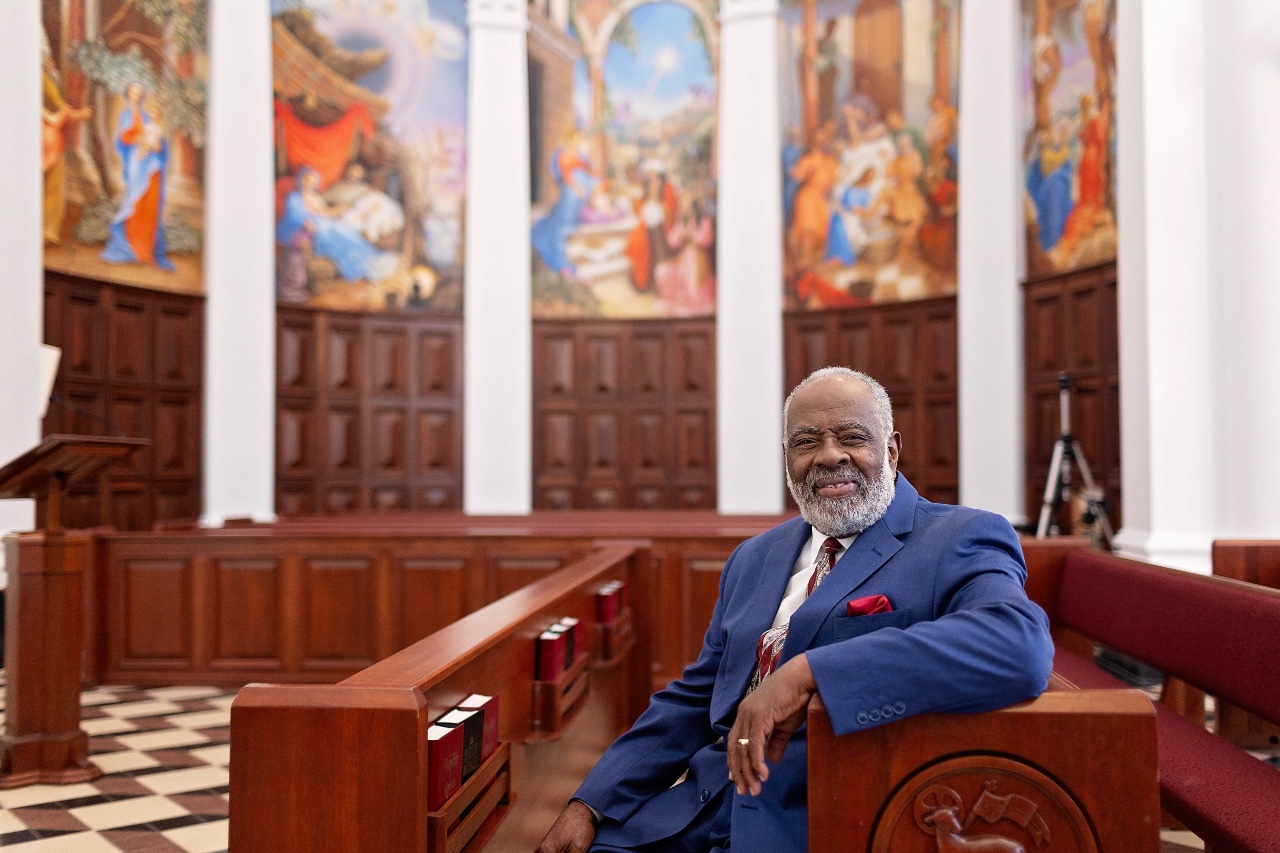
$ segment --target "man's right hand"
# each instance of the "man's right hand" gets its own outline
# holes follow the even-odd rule
[[[586,853],[595,837],[595,818],[590,808],[580,801],[573,800],[566,807],[541,843],[536,853]]]

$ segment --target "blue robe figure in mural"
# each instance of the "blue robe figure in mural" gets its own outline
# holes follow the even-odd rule
[[[1062,132],[1055,135],[1045,131],[1040,134],[1038,148],[1028,165],[1027,190],[1036,208],[1038,229],[1038,241],[1042,250],[1048,252],[1054,248],[1062,237],[1067,219],[1074,205],[1071,195],[1072,171],[1069,155],[1069,144]]]
[[[868,243],[868,237],[862,223],[874,204],[871,186],[875,176],[874,169],[867,168],[857,180],[840,194],[838,207],[831,215],[828,232],[827,247],[824,260],[837,260],[846,266],[851,266]]]
[[[313,254],[329,259],[336,265],[342,278],[348,282],[360,280],[379,281],[393,275],[399,268],[399,260],[394,254],[380,251],[367,240],[359,229],[339,218],[342,211],[328,205],[319,192],[320,175],[315,169],[305,167],[299,170],[296,189],[287,196],[282,217],[277,225],[276,242],[287,248],[296,248],[302,240],[309,238]]]
[[[176,271],[167,255],[163,221],[168,150],[162,127],[143,107],[145,92],[140,82],[129,82],[124,89],[126,105],[118,120],[114,136],[115,146],[121,162],[125,194],[120,206],[110,222],[108,238],[101,259],[111,263],[134,263],[153,264],[167,271]]]
[[[533,248],[548,268],[565,276],[577,276],[576,267],[568,256],[568,239],[573,230],[578,226],[580,214],[596,182],[591,172],[589,159],[585,155],[585,138],[580,131],[575,131],[569,145],[556,148],[550,159],[550,167],[553,179],[559,190],[559,197],[550,211],[533,225],[531,236]]]
[[[788,140],[782,149],[783,198],[784,208],[784,225],[789,226],[794,205],[795,197],[800,185],[800,181],[793,177],[792,172],[803,153],[800,129],[792,127],[788,134]]]

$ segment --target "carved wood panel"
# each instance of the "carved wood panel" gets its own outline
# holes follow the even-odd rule
[[[279,305],[277,312],[277,420],[276,507],[281,516],[358,510],[444,509],[461,507],[461,320],[410,313],[350,314]]]
[[[1060,433],[1058,374],[1069,371],[1075,383],[1071,396],[1071,428],[1080,445],[1096,482],[1105,492],[1111,524],[1117,530],[1121,525],[1121,497],[1119,379],[1115,261],[1078,271],[1029,280],[1024,284],[1025,364],[1026,505],[1029,519],[1038,517],[1054,445]],[[1073,473],[1073,486],[1083,486],[1078,473]]]
[[[786,392],[812,371],[828,365],[841,365],[865,372],[882,383],[893,401],[895,428],[904,436],[899,468],[925,498],[953,504],[958,498],[957,339],[954,296],[936,299],[818,312],[788,313],[784,318]]]
[[[111,525],[123,530],[147,529],[160,519],[197,519],[202,507],[202,417],[204,298],[99,282],[47,271],[45,278],[44,342],[63,350],[52,401],[43,424],[43,434],[121,435],[148,439],[153,443],[129,461],[117,464],[96,481],[77,488],[64,510],[67,527]]]
[[[704,320],[598,322],[534,321],[534,507],[554,509],[715,508],[715,322]]]

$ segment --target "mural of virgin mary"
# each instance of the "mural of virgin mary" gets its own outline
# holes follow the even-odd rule
[[[116,149],[121,161],[125,193],[121,205],[111,220],[108,239],[101,258],[111,263],[129,263],[152,264],[172,273],[176,268],[167,256],[164,229],[165,181],[168,162],[168,147],[163,128],[144,108],[145,91],[137,81],[126,84],[125,93],[126,105],[118,120],[114,138]]]

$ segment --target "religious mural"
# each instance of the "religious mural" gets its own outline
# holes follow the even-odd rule
[[[1022,63],[1020,83],[1025,141],[1025,212],[1028,274],[1032,276],[1078,268],[1116,258],[1117,242],[1115,207],[1115,0],[1022,0]]]
[[[782,0],[780,15],[779,48],[782,134],[785,306],[792,310],[814,310],[918,299],[957,292],[957,155],[960,0]]]
[[[638,3],[633,0],[534,0],[530,7],[529,49],[531,105],[533,312],[535,317],[681,317],[713,315],[715,308],[716,181],[715,177],[718,32],[714,0]]]
[[[204,152],[207,93],[207,0],[45,0],[42,9],[42,148],[44,265],[49,269],[118,283],[192,293],[203,293],[202,261]]]
[[[465,0],[273,0],[277,290],[280,302],[346,310],[418,310],[444,314],[461,312],[467,91],[467,40]]]

